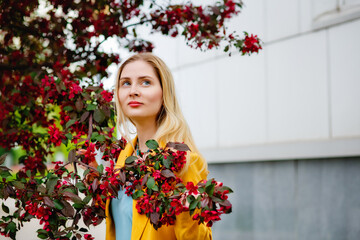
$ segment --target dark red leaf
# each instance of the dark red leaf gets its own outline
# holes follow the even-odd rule
[[[119,174],[119,178],[122,183],[125,184],[126,180],[126,176],[124,172],[125,171],[120,170]]]
[[[149,174],[146,174],[143,178],[142,182],[141,183],[141,187],[143,187],[146,183],[148,179]]]
[[[227,200],[223,200],[225,201],[219,202],[220,205],[228,207],[232,206],[232,204]]]
[[[2,155],[1,154],[0,161],[0,165],[2,165],[3,164],[5,160],[7,155],[9,154],[6,153]]]
[[[84,122],[88,117],[90,113],[91,112],[85,111],[87,112],[84,112],[80,118],[80,122]]]
[[[63,216],[69,217],[73,217],[73,216],[75,213],[74,209],[67,201],[63,200],[61,202],[64,206],[64,208],[60,211],[65,215]]]
[[[97,178],[95,178],[92,184],[92,189],[94,193],[97,189],[99,185],[99,182]]]
[[[168,142],[166,146],[170,148],[173,148],[179,151],[189,151],[190,149],[186,144],[182,143],[172,142]]]
[[[84,104],[82,100],[83,99],[78,98],[75,104],[76,109],[79,113],[84,107]]]
[[[68,157],[68,161],[71,162],[75,161],[76,157],[76,154],[75,149],[73,149],[69,152]]]
[[[46,196],[43,198],[45,204],[50,207],[54,208],[55,206],[52,200],[50,200],[50,198]]]
[[[175,174],[170,170],[168,169],[163,170],[161,171],[161,175],[167,178],[171,178],[170,177],[176,178]]]
[[[157,212],[154,212],[150,213],[150,219],[151,223],[154,223],[152,224],[157,225],[159,220],[160,214]]]
[[[77,203],[82,202],[82,199],[77,195],[71,192],[67,191],[65,191],[64,193],[63,191],[63,195],[70,198],[74,203]]]

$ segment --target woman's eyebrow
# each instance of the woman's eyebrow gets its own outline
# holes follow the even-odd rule
[[[139,76],[138,79],[146,79],[147,78],[152,79],[154,78],[148,75],[143,75],[145,76]],[[122,81],[123,80],[128,80],[132,78],[129,77],[122,77],[118,80]]]
[[[139,79],[145,79],[146,78],[153,79],[153,77],[146,75],[142,76],[140,76]]]

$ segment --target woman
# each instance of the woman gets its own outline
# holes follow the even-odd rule
[[[193,152],[188,154],[187,162],[183,170],[177,174],[185,183],[191,181],[195,184],[207,177],[207,164],[199,154],[195,145],[188,127],[181,112],[176,98],[173,78],[168,68],[161,59],[149,53],[141,53],[131,57],[123,63],[118,72],[118,76],[116,80],[115,98],[117,113],[117,124],[122,134],[129,142],[118,158],[116,169],[124,166],[125,159],[129,156],[135,155],[137,151],[144,152],[148,150],[145,143],[150,139],[156,139],[162,146],[169,141],[185,142]],[[173,226],[163,226],[157,230],[154,229],[145,215],[140,215],[135,208],[136,202],[120,191],[118,198],[107,202],[106,207],[106,240],[133,239],[167,240],[176,239],[212,239],[211,229],[202,224],[198,225],[196,221],[192,220],[188,212],[181,213]],[[130,132],[128,124],[129,120],[136,128],[137,136],[134,140],[129,139]]]

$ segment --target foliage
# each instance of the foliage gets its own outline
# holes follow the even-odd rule
[[[198,208],[200,212],[193,216],[193,220],[198,220],[199,224],[205,222],[208,226],[212,226],[213,222],[220,220],[220,215],[231,212],[231,204],[227,199],[227,194],[232,192],[231,189],[212,179],[207,181],[203,180],[195,185],[191,182],[184,183],[177,175],[182,170],[186,163],[186,151],[190,150],[185,144],[175,143],[168,143],[164,149],[160,148],[155,140],[150,140],[146,143],[150,150],[139,158],[131,156],[126,159],[125,166],[119,173],[121,179],[128,180],[124,184],[126,190],[126,194],[138,200],[136,206],[138,212],[150,218],[150,222],[156,230],[163,225],[171,225],[175,224],[176,216],[185,211],[189,211],[191,216]]]
[[[17,229],[20,225],[16,225],[14,219],[21,223],[38,218],[43,228],[37,230],[38,238],[43,239],[81,239],[81,233],[87,232],[87,228],[80,228],[78,224],[81,218],[87,227],[91,225],[96,226],[105,219],[105,203],[106,199],[118,197],[118,191],[122,188],[128,196],[138,200],[136,206],[138,212],[150,218],[150,222],[156,230],[163,225],[174,225],[177,215],[187,210],[199,224],[205,222],[208,226],[212,226],[213,222],[220,220],[220,214],[231,213],[231,204],[227,199],[232,190],[213,179],[208,181],[204,180],[195,185],[191,182],[184,184],[177,174],[184,167],[186,160],[186,153],[189,149],[185,144],[175,143],[168,143],[165,149],[159,148],[157,142],[153,140],[148,140],[147,145],[151,150],[140,157],[131,156],[126,159],[124,168],[114,169],[114,161],[110,160],[112,166],[104,168],[102,164],[95,168],[78,160],[73,152],[69,163],[76,163],[88,167],[82,177],[75,172],[67,170],[66,165],[57,161],[54,168],[45,176],[32,176],[29,169],[24,177],[22,172],[18,172],[13,180],[10,170],[5,166],[0,166],[0,174],[2,178],[0,182],[0,197],[4,199],[11,198],[15,199],[16,211],[10,215],[9,207],[2,203],[2,209],[7,215],[2,218],[0,225],[4,230],[4,235],[14,239]],[[86,155],[86,151],[78,151],[78,157]],[[4,161],[5,157],[2,157],[0,164]],[[201,210],[194,215],[196,209]]]
[[[101,80],[108,76],[107,68],[112,64],[120,63],[120,55],[113,52],[105,52],[103,47],[111,37],[117,39],[119,47],[132,52],[151,51],[154,47],[152,43],[138,36],[139,27],[147,27],[150,33],[157,32],[170,37],[182,36],[185,42],[192,47],[204,50],[222,46],[226,52],[237,48],[243,55],[261,50],[260,41],[256,36],[245,34],[243,38],[233,33],[227,33],[226,20],[238,14],[242,7],[242,2],[229,0],[218,1],[213,6],[195,6],[191,3],[179,4],[171,4],[171,1],[159,4],[159,1],[123,0],[96,1],[90,0],[42,0],[0,1],[0,146],[7,151],[19,145],[26,153],[19,160],[23,168],[12,177],[8,169],[1,167],[0,199],[16,198],[16,211],[0,220],[1,233],[14,239],[22,224],[34,218],[43,219],[44,229],[37,230],[39,238],[62,239],[69,239],[68,232],[74,237],[81,239],[83,229],[73,229],[79,219],[77,214],[81,214],[86,225],[97,223],[103,216],[103,201],[107,194],[92,200],[81,196],[89,190],[81,185],[88,175],[80,176],[76,170],[79,164],[91,169],[91,163],[95,161],[96,151],[104,152],[102,158],[107,161],[116,161],[124,142],[115,138],[115,115],[112,101],[113,93],[104,89]],[[67,170],[57,163],[54,169],[46,164],[59,145],[66,146],[69,152],[67,164],[73,164],[74,171]],[[99,174],[98,181],[108,182],[109,175]],[[8,213],[8,208],[3,204],[3,211]],[[85,239],[91,239],[90,235],[84,234]],[[113,194],[113,187],[107,189]],[[70,221],[74,222],[70,225],[66,224]]]

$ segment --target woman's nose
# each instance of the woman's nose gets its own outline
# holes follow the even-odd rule
[[[131,87],[130,92],[130,96],[139,96],[138,86],[135,84],[134,83]]]

